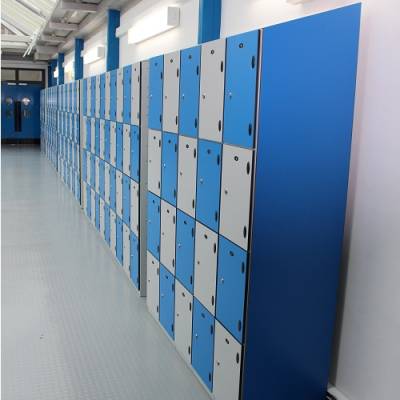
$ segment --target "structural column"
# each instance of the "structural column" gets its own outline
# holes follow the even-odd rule
[[[55,78],[54,77],[54,72],[56,68],[57,64],[57,60],[51,60],[49,61],[48,72],[48,87],[54,86],[57,85],[57,82]]]
[[[106,66],[107,72],[119,68],[119,39],[116,35],[116,30],[120,25],[120,10],[113,10],[108,10],[107,31],[107,51]]]
[[[78,80],[83,78],[83,58],[81,55],[81,51],[82,51],[84,47],[84,43],[83,39],[77,38],[75,40],[74,61],[74,80]]]
[[[64,61],[64,53],[60,53],[59,52],[57,61],[58,71],[58,80],[57,84],[59,85],[64,84],[64,69],[63,65]]]
[[[215,40],[220,38],[221,12],[221,0],[200,0],[199,5],[199,14],[198,37],[198,42],[199,44],[210,41]]]

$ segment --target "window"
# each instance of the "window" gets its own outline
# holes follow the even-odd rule
[[[10,69],[2,68],[1,71],[1,81],[16,81],[16,70],[14,69]]]
[[[18,70],[18,79],[19,81],[38,82],[42,82],[43,78],[43,71],[41,70],[26,70],[20,69],[22,70]]]

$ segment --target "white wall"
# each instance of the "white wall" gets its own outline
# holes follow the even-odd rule
[[[73,50],[68,53],[65,54],[64,59],[64,83],[66,83],[70,82],[74,80],[74,70],[73,72],[74,64],[74,50]],[[72,71],[71,73],[67,72],[65,66],[72,61]]]
[[[398,384],[400,376],[400,143],[400,47],[400,26],[398,19],[400,12],[399,0],[363,0],[363,5],[356,103],[346,235],[343,282],[347,277],[347,283],[342,285],[342,309],[339,316],[336,343],[336,358],[332,370],[332,383],[351,400],[392,400],[399,397]],[[293,6],[282,0],[222,0],[222,16],[221,35],[226,36],[349,4],[356,1],[334,0],[315,0],[303,5]]]
[[[107,26],[97,32],[92,36],[88,39],[84,39],[84,53],[96,46],[101,45],[105,46],[105,54],[108,52],[106,47],[107,41]],[[99,61],[89,64],[84,64],[83,77],[87,77],[100,74],[106,71],[106,56]]]

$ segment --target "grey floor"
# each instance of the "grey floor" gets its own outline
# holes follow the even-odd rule
[[[102,400],[209,399],[206,392],[180,357],[164,333],[147,311],[145,301],[138,296],[123,271],[114,261],[108,249],[86,218],[71,194],[59,179],[54,170],[37,148],[2,148],[2,258],[2,400]]]

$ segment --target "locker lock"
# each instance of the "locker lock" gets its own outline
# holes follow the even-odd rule
[[[203,92],[202,97],[204,100],[206,97],[206,96]]]
[[[224,282],[224,278],[220,278],[222,279],[220,280],[222,285]]]
[[[232,93],[231,90],[228,94],[229,98],[232,98]]]

